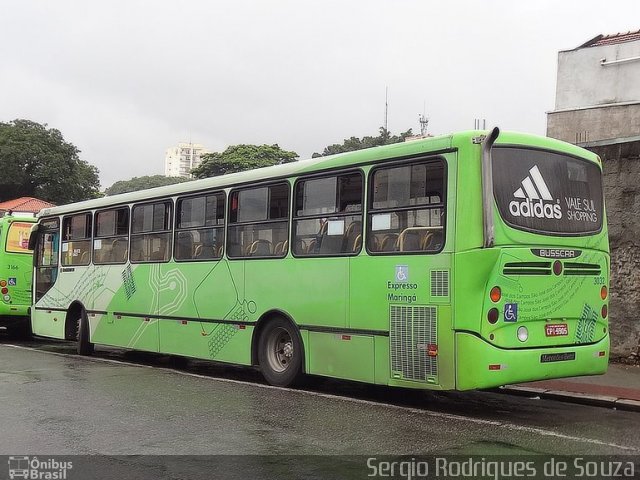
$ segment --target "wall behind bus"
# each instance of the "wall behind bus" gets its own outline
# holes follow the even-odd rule
[[[611,356],[640,359],[640,174],[640,141],[588,148],[603,159],[605,195],[609,230],[611,257],[610,312]]]

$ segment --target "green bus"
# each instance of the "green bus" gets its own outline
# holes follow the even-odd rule
[[[608,364],[609,338],[607,318],[609,261],[600,159],[593,153],[554,139],[495,130],[471,131],[308,160],[109,197],[42,210],[34,236],[35,258],[32,327],[36,335],[77,341],[79,354],[90,354],[97,344],[259,367],[269,384],[284,386],[294,383],[303,373],[399,387],[466,390],[548,378],[605,373]]]
[[[0,327],[4,327],[12,336],[21,337],[28,336],[30,332],[30,325],[31,289],[33,264],[33,253],[29,248],[30,232],[36,221],[34,214],[8,212],[0,218]]]

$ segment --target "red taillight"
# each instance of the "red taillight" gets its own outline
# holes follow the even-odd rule
[[[501,291],[500,287],[496,286],[495,286],[491,289],[490,294],[490,299],[495,303],[499,302],[501,298]]]
[[[0,290],[3,295],[7,294],[8,292],[8,288],[4,287]]]
[[[499,316],[499,312],[497,308],[493,307],[495,308],[490,309],[487,316],[489,323],[494,324],[498,321]]]
[[[601,289],[601,299],[605,301],[608,295],[608,291],[607,287],[603,285]]]
[[[608,310],[607,306],[606,304],[602,306],[601,312],[602,318],[607,318]]]
[[[555,275],[560,275],[562,272],[563,268],[562,263],[558,260],[556,260],[553,264],[553,271]]]

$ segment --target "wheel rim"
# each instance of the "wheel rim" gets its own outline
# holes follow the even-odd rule
[[[292,338],[288,331],[283,328],[277,328],[272,333],[268,340],[266,349],[267,353],[267,360],[271,369],[280,373],[288,369],[293,359],[294,353],[294,346]]]

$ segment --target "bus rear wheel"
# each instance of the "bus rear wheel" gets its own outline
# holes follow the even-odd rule
[[[285,319],[279,317],[270,321],[260,333],[258,348],[258,360],[262,374],[269,384],[276,386],[285,387],[295,384],[302,377],[302,364],[303,352],[302,345],[297,331],[293,325]]]
[[[79,355],[88,356],[94,354],[94,344],[90,342],[89,337],[90,335],[88,318],[85,311],[83,309],[78,319],[77,332],[77,352]]]

